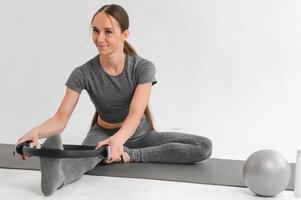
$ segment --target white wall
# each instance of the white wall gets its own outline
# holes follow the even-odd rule
[[[64,84],[72,70],[94,56],[97,52],[91,41],[89,25],[92,16],[98,8],[107,3],[119,3],[127,10],[130,18],[130,35],[129,42],[134,46],[141,56],[153,61],[157,68],[158,84],[154,86],[150,104],[157,129],[161,131],[176,131],[197,134],[211,138],[214,143],[213,157],[244,159],[258,149],[269,148],[279,151],[290,161],[294,161],[296,150],[301,148],[300,126],[301,116],[300,68],[301,60],[301,16],[300,11],[301,1],[295,0],[205,0],[171,0],[155,1],[151,0],[115,1],[100,1],[60,0],[48,1],[30,0],[26,1],[2,0],[0,4],[0,75],[1,102],[0,107],[0,143],[15,143],[17,138],[33,127],[43,122],[55,113],[63,97],[65,90]],[[94,108],[86,92],[83,92],[67,128],[63,132],[64,143],[80,143],[88,131]]]

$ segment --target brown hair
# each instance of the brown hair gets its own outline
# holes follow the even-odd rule
[[[92,18],[91,23],[91,25],[95,17],[98,13],[103,11],[107,14],[111,16],[118,21],[120,27],[122,32],[123,32],[129,28],[129,18],[125,9],[120,6],[116,4],[112,4],[108,5],[105,5],[100,8],[94,15]],[[151,113],[148,105],[147,105],[145,110],[144,113],[150,129],[154,130],[154,128]],[[129,55],[137,55],[137,54],[134,48],[126,41],[124,43],[124,53],[128,54]],[[93,118],[91,123],[91,127],[95,125],[95,123],[97,123],[98,114],[97,111],[96,111]]]

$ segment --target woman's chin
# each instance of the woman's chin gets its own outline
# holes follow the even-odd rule
[[[112,52],[106,51],[98,51],[100,55],[105,56],[110,54]]]

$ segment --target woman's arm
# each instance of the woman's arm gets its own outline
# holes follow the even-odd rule
[[[131,136],[132,136],[139,125],[140,121],[144,114],[144,112],[149,101],[151,93],[152,83],[145,83],[143,84],[139,84],[136,88],[130,105],[129,112],[121,127],[121,128],[113,135],[119,139],[123,145]]]
[[[80,94],[66,87],[66,90],[65,95],[56,113],[49,119],[42,124],[36,127],[39,130],[40,134],[40,138],[44,138],[61,133],[66,127],[69,120],[76,106],[79,99]]]
[[[28,140],[33,140],[34,145],[37,146],[38,144],[38,139],[44,138],[61,133],[65,128],[67,125],[69,119],[78,101],[80,94],[68,88],[67,87],[65,95],[57,111],[54,116],[50,118],[42,124],[35,127],[29,131],[23,136],[19,138],[18,143],[20,143],[24,142]]]
[[[111,146],[111,152],[106,162],[110,163],[115,161],[118,160],[123,153],[123,145],[134,133],[138,126],[143,115],[150,98],[151,93],[152,83],[145,83],[143,84],[139,84],[136,88],[130,105],[129,112],[120,129],[112,136],[107,139],[98,142],[97,145],[99,147],[104,145],[108,145]]]

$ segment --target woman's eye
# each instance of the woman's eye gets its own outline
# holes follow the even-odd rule
[[[105,30],[107,31],[104,33],[109,34],[111,34],[113,32],[109,30]]]
[[[93,32],[98,32],[98,30],[96,29],[92,29]]]

